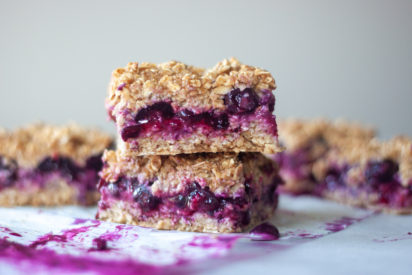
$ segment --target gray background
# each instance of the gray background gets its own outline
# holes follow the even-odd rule
[[[174,59],[199,66],[212,66],[222,58],[235,56],[245,63],[262,67],[272,72],[278,84],[276,112],[279,117],[342,117],[378,126],[383,137],[401,133],[412,135],[412,107],[412,1],[202,1],[168,1],[158,2],[118,1],[114,2],[94,1],[0,1],[0,125],[13,128],[26,123],[39,120],[55,123],[62,123],[73,120],[85,125],[97,125],[114,133],[114,127],[106,118],[104,100],[111,71],[131,61],[161,62]]]

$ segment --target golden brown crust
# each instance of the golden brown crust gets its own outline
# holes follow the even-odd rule
[[[233,194],[244,186],[245,175],[252,176],[256,179],[263,178],[269,178],[258,168],[268,164],[272,164],[272,162],[259,153],[245,153],[240,156],[236,153],[222,153],[210,154],[212,153],[166,156],[153,156],[131,157],[123,154],[119,151],[105,151],[103,158],[105,165],[101,173],[102,178],[108,182],[114,182],[121,176],[125,176],[145,179],[149,181],[154,181],[151,187],[153,193],[160,191],[164,191],[168,192],[173,191],[179,192],[185,188],[185,182],[181,181],[187,179],[191,181],[197,181],[209,187],[212,192],[224,192],[228,194]]]
[[[78,204],[85,205],[92,205],[96,204],[100,196],[97,191],[88,191],[85,198],[79,199],[79,190],[66,182],[62,179],[47,182],[44,187],[34,186],[36,185],[22,189],[14,187],[5,188],[0,191],[0,206],[8,207],[17,206],[54,206]]]
[[[83,164],[88,157],[101,153],[104,149],[109,147],[113,141],[112,137],[100,131],[93,129],[89,129],[83,128],[75,124],[70,124],[63,126],[55,126],[37,123],[12,131],[0,131],[0,156],[4,156],[16,160],[20,166],[24,166],[31,167],[37,165],[45,156],[52,156],[56,154],[70,157],[79,164]]]
[[[275,82],[270,73],[259,68],[242,64],[234,58],[223,60],[210,70],[206,70],[187,65],[176,61],[172,61],[160,64],[130,62],[126,67],[116,69],[113,73],[109,88],[109,95],[106,101],[109,110],[113,116],[122,111],[126,108],[134,112],[152,102],[157,101],[172,100],[174,104],[186,108],[223,109],[224,107],[222,95],[232,89],[250,87],[255,89],[258,94],[264,90],[274,90],[276,87]]]

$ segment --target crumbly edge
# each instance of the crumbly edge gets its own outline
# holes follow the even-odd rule
[[[377,197],[376,199],[376,194],[365,192],[361,192],[356,196],[349,193],[351,192],[347,192],[340,190],[333,191],[328,191],[323,194],[324,197],[329,199],[343,204],[348,205],[365,208],[371,210],[378,211],[390,214],[412,214],[412,207],[406,208],[396,208],[376,203]]]
[[[240,155],[236,153],[208,153],[181,155],[172,155],[162,156],[158,155],[142,156],[132,156],[124,155],[120,150],[114,151],[108,150],[103,154],[104,167],[101,173],[101,177],[107,182],[114,182],[119,178],[124,176],[137,178],[140,180],[154,181],[151,187],[152,193],[163,192],[169,193],[172,189],[177,192],[183,191],[188,180],[189,182],[197,181],[203,186],[208,186],[211,192],[231,194],[235,193],[244,187],[245,175],[251,176],[255,179],[265,179],[269,177],[261,171],[260,167],[266,164],[274,165],[271,161],[259,153],[243,153]],[[274,167],[275,172],[278,167]]]
[[[354,139],[368,141],[375,137],[376,131],[370,127],[363,126],[359,124],[342,120],[331,121],[324,119],[318,119],[308,120],[291,118],[289,119],[282,119],[278,120],[279,136],[280,141],[286,146],[287,150],[295,150],[309,146],[314,142],[323,142],[332,146],[337,142]]]
[[[119,114],[125,109],[129,109],[133,112],[153,102],[163,100],[174,101],[172,103],[184,108],[224,109],[223,94],[235,88],[239,88],[243,89],[247,87],[253,88],[258,93],[264,90],[274,90],[276,87],[275,81],[269,72],[259,68],[242,64],[235,58],[221,60],[214,68],[209,70],[193,67],[177,61],[171,61],[159,64],[130,62],[126,67],[117,69],[113,72],[109,88],[109,94],[106,100],[106,104],[109,111],[112,115]]]
[[[113,138],[109,135],[95,129],[81,127],[75,124],[70,124],[62,126],[47,125],[42,123],[36,123],[21,128],[14,131],[8,131],[4,130],[0,131],[0,156],[4,156],[16,160],[20,166],[29,167],[35,167],[45,156],[61,155],[69,157],[79,164],[84,164],[87,158],[93,155],[99,154],[113,143]]]
[[[71,205],[75,205],[79,204],[84,205],[95,205],[100,198],[100,194],[96,191],[90,191],[86,193],[85,201],[79,201],[78,196],[78,190],[74,187],[70,185],[64,180],[60,179],[61,180],[54,180],[48,183],[43,187],[30,187],[24,189],[13,187],[5,188],[0,191],[0,206],[6,207],[19,206],[50,206]]]
[[[143,220],[132,214],[133,206],[127,202],[120,201],[112,204],[109,209],[103,210],[99,209],[98,215],[99,219],[111,222],[136,225],[164,230],[174,230],[199,232],[226,233],[241,232],[262,222],[268,218],[274,213],[276,206],[269,207],[265,206],[261,202],[255,203],[251,216],[251,221],[249,225],[245,227],[235,226],[233,223],[226,219],[220,221],[205,214],[201,213],[197,213],[193,215],[191,220],[186,219],[178,216],[172,217],[164,217],[154,216]]]

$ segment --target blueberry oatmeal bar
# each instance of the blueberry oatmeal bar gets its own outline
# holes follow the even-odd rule
[[[279,188],[284,192],[313,194],[347,204],[392,213],[412,213],[412,141],[405,137],[397,137],[391,140],[383,142],[376,139],[374,130],[355,124],[340,122],[334,123],[322,120],[307,121],[301,120],[286,120],[279,123],[281,134],[281,140],[288,150],[272,157],[277,161],[280,168],[280,174],[286,183]]]
[[[102,166],[101,156],[105,148],[109,148],[114,143],[110,136],[94,129],[86,129],[73,124],[62,126],[47,125],[38,123],[12,131],[0,130],[0,206],[32,205],[38,206],[42,205],[46,206],[72,204],[83,204],[87,205],[96,203],[99,197],[96,187],[99,179],[98,172]]]
[[[409,138],[403,137],[397,137],[388,141],[382,142],[375,139],[370,141],[360,140],[353,140],[341,141],[336,148],[330,151],[322,158],[316,162],[313,168],[314,175],[318,183],[314,192],[324,197],[343,203],[396,214],[412,214],[412,142]]]
[[[276,191],[277,186],[281,183],[276,164],[259,153],[209,153],[167,156],[152,156],[130,157],[123,155],[121,151],[106,151],[103,157],[104,164],[99,185],[101,196],[98,206],[98,218],[106,221],[131,224],[162,229],[167,229],[206,232],[239,232],[270,217],[277,206],[278,197]]]
[[[374,129],[362,126],[358,124],[341,121],[332,122],[327,120],[321,119],[306,120],[300,119],[287,119],[279,121],[280,139],[281,144],[287,147],[285,151],[275,155],[269,156],[278,163],[281,175],[285,182],[279,189],[283,192],[288,192],[298,194],[311,192],[316,187],[317,183],[313,173],[313,167],[316,162],[327,154],[330,149],[338,146],[337,142],[344,140],[371,140],[375,135]]]
[[[136,155],[164,155],[187,154],[203,152],[251,152],[274,153],[280,151],[277,141],[277,129],[276,120],[273,114],[275,102],[275,98],[272,92],[276,87],[274,79],[268,71],[242,64],[237,60],[232,58],[218,63],[214,68],[207,70],[197,68],[174,61],[157,65],[149,63],[130,63],[124,68],[117,69],[113,72],[106,104],[109,115],[116,123],[119,135],[119,148],[123,151],[132,152]]]

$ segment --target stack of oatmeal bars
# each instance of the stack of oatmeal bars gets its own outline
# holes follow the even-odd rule
[[[282,150],[277,141],[277,127],[274,112],[275,98],[272,92],[276,87],[274,79],[268,71],[242,64],[234,58],[219,62],[213,69],[205,70],[174,61],[161,64],[141,63],[130,63],[124,68],[117,69],[113,72],[106,104],[110,118],[116,123],[118,135],[117,150],[107,150],[103,156],[104,164],[98,188],[101,194],[97,217],[103,220],[158,228],[205,232],[240,232],[269,218],[277,207],[278,198],[276,190],[281,181],[276,164],[261,153],[274,154]]]

